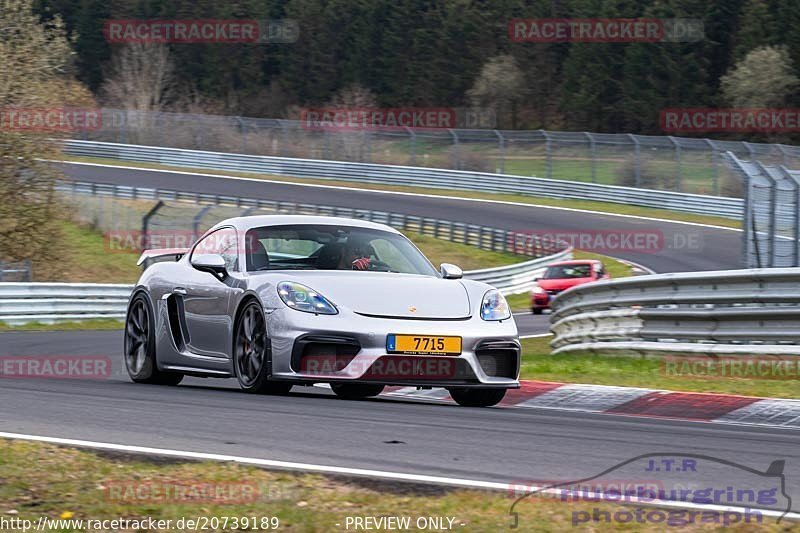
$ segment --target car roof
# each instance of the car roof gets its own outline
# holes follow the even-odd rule
[[[379,230],[394,233],[400,233],[399,231],[387,225],[361,219],[329,216],[303,215],[291,215],[278,214],[274,215],[259,215],[229,218],[218,223],[211,228],[209,232],[222,227],[232,226],[240,231],[246,231],[253,228],[268,226],[301,225],[332,225],[358,227]]]

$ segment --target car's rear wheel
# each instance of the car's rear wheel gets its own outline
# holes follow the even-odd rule
[[[383,385],[362,384],[342,383],[335,383],[330,385],[333,391],[339,398],[352,400],[363,399],[376,396],[382,393],[384,389]]]
[[[506,389],[474,389],[452,388],[448,390],[455,403],[465,407],[487,407],[495,405],[503,399],[506,393]]]
[[[261,306],[255,301],[251,301],[245,304],[236,323],[233,352],[233,361],[234,371],[241,388],[247,392],[265,394],[287,394],[291,388],[291,384],[270,380],[269,355],[270,346],[267,338],[265,317]]]
[[[184,374],[163,372],[158,369],[155,341],[155,321],[148,297],[140,291],[130,303],[126,319],[124,339],[124,357],[127,371],[134,382],[143,383],[169,385],[176,385],[180,383]]]

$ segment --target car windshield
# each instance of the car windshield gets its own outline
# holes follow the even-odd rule
[[[561,279],[580,278],[591,277],[591,265],[587,264],[576,264],[574,265],[556,265],[548,267],[544,276],[543,279]]]
[[[359,227],[332,225],[288,225],[253,228],[246,233],[246,262],[248,271],[283,270],[361,270],[429,275],[437,275],[436,271],[424,255],[407,239],[401,235],[391,232]]]

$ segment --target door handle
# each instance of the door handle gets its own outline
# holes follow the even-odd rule
[[[189,293],[188,292],[185,288],[179,287],[177,287],[172,290],[173,295],[174,294],[179,295],[186,295]]]

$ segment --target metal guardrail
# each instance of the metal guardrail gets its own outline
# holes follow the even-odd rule
[[[552,303],[551,327],[554,337],[551,343],[555,353],[585,351],[605,353],[628,352],[640,354],[689,354],[726,355],[747,354],[770,355],[800,355],[800,267],[651,275],[599,282],[575,287],[559,295]]]
[[[0,283],[0,321],[14,325],[36,322],[50,323],[59,321],[80,320],[96,318],[124,319],[128,301],[133,285],[119,284],[37,283]]]
[[[64,153],[75,156],[96,157],[124,161],[143,162],[182,167],[282,175],[301,178],[334,179],[366,183],[373,183],[528,195],[544,197],[601,201],[672,210],[690,213],[736,218],[742,218],[744,204],[742,199],[590,183],[584,182],[490,173],[449,170],[430,168],[250,155],[88,141],[66,140],[63,146]]]

